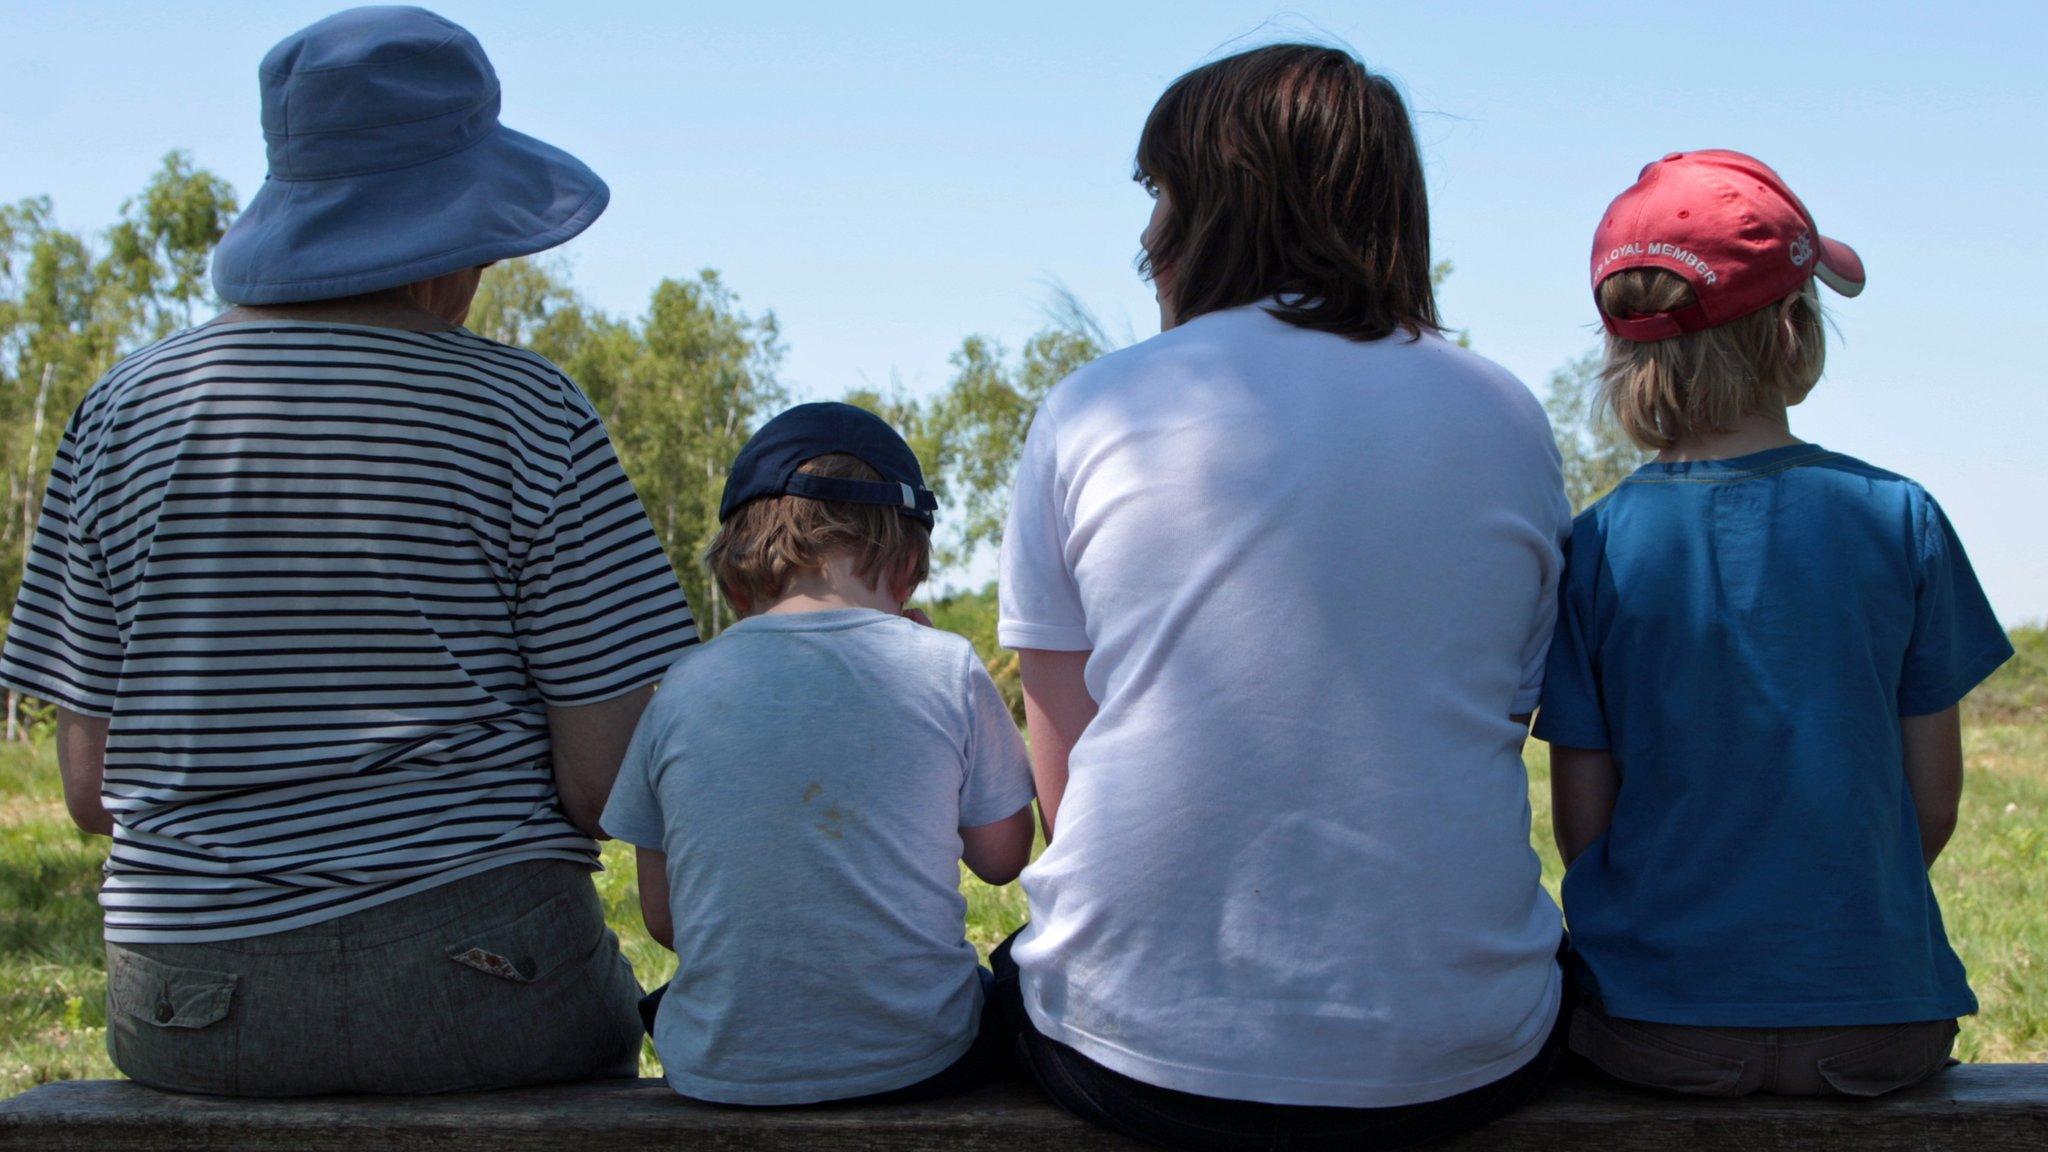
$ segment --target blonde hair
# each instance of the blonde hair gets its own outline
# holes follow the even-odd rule
[[[1820,379],[1825,362],[1824,318],[1811,281],[1797,295],[1788,316],[1775,304],[1722,325],[1653,342],[1638,342],[1607,334],[1600,400],[1632,440],[1646,449],[1664,450],[1691,436],[1731,430],[1740,417],[1801,402]],[[1693,304],[1694,291],[1679,275],[1660,269],[1639,268],[1619,272],[1600,283],[1596,294],[1601,311],[1617,318],[1668,313]]]
[[[874,590],[885,580],[908,578],[912,587],[922,584],[929,574],[929,531],[923,524],[901,514],[893,507],[785,495],[758,499],[743,505],[719,528],[703,559],[722,594],[743,615],[781,596],[795,577],[822,571],[830,557],[851,554],[856,575]],[[799,474],[875,482],[881,475],[851,454],[834,453],[809,460],[798,468]]]

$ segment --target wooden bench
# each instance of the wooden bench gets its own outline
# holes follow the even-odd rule
[[[957,1098],[917,1105],[844,1109],[730,1110],[683,1103],[658,1079],[441,1097],[254,1100],[173,1096],[119,1081],[53,1082],[0,1104],[0,1150],[162,1152],[254,1150],[360,1152],[393,1147],[445,1150],[599,1150],[821,1148],[888,1150],[1001,1149],[1011,1152],[1132,1148],[1127,1142],[1071,1119],[1022,1085],[994,1086]],[[2048,1151],[2048,1065],[1961,1065],[1916,1088],[1873,1101],[1750,1099],[1718,1102],[1662,1096],[1571,1078],[1538,1102],[1448,1146],[1456,1149],[1693,1152],[1874,1152],[1951,1149],[1973,1152]]]

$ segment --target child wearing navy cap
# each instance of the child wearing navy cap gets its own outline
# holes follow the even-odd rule
[[[846,404],[803,404],[771,420],[746,445],[731,469],[707,565],[741,620],[672,666],[637,728],[602,820],[606,832],[637,847],[642,911],[651,935],[676,951],[680,964],[649,1025],[671,1087],[686,1097],[733,1105],[925,1099],[980,1083],[1004,1058],[973,947],[965,940],[959,863],[993,885],[1011,881],[1029,859],[1033,786],[1022,741],[1001,696],[968,641],[906,619],[904,603],[926,576],[934,501],[913,452],[884,420]]]
[[[1914,481],[1793,437],[1786,414],[1820,379],[1825,349],[1816,279],[1852,297],[1864,286],[1856,253],[1818,232],[1808,211],[1770,168],[1741,153],[1713,151],[1667,155],[1611,204],[1595,239],[1592,283],[1607,331],[1603,399],[1632,439],[1659,454],[1575,521],[1535,735],[1550,742],[1557,841],[1568,866],[1562,896],[1585,997],[1569,1043],[1610,1076],[1691,1094],[1876,1095],[1923,1080],[1947,1063],[1960,1016],[1977,1010],[1927,875],[1954,828],[1963,775],[1957,703],[2013,653],[1940,506]]]

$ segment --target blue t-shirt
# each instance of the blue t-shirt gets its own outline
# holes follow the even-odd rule
[[[1581,976],[1610,1015],[1663,1023],[1731,1027],[1847,1026],[1950,1018],[1977,1010],[1960,961],[1949,946],[1922,856],[1915,809],[1903,771],[1900,718],[1949,709],[2013,653],[1945,516],[1918,483],[1813,445],[1797,445],[1726,460],[1646,465],[1576,519],[1535,735],[1558,746],[1609,750],[1622,780],[1611,826],[1566,873],[1562,897]]]

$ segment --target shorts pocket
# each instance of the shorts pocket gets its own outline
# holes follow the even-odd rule
[[[1835,1091],[1846,1096],[1873,1097],[1916,1084],[1946,1067],[1959,1029],[1955,1020],[1910,1023],[1868,1044],[1819,1059],[1816,1063],[1817,1074]]]
[[[1572,1019],[1570,1049],[1592,1062],[1601,1072],[1615,1079],[1640,1086],[1699,1096],[1735,1096],[1744,1094],[1743,1079],[1747,1064],[1739,1058],[1695,1050],[1669,1038],[1670,1028],[1649,1028],[1581,1006]]]
[[[467,1087],[483,1089],[593,1077],[635,1070],[642,1037],[636,1006],[640,990],[601,917],[594,891],[559,892],[504,925],[462,931],[443,945],[439,986],[449,1024],[462,1037],[473,1079]],[[579,874],[574,879],[586,887],[590,883]]]
[[[239,975],[174,965],[116,945],[108,945],[108,1044],[110,1056],[124,1074],[142,1084],[174,1091],[233,1095],[237,1088],[238,1035],[233,1013]]]
[[[541,982],[565,966],[578,961],[590,951],[591,941],[576,929],[580,918],[568,894],[557,894],[508,924],[469,932],[445,948],[445,956],[453,963],[513,984],[532,984]]]

